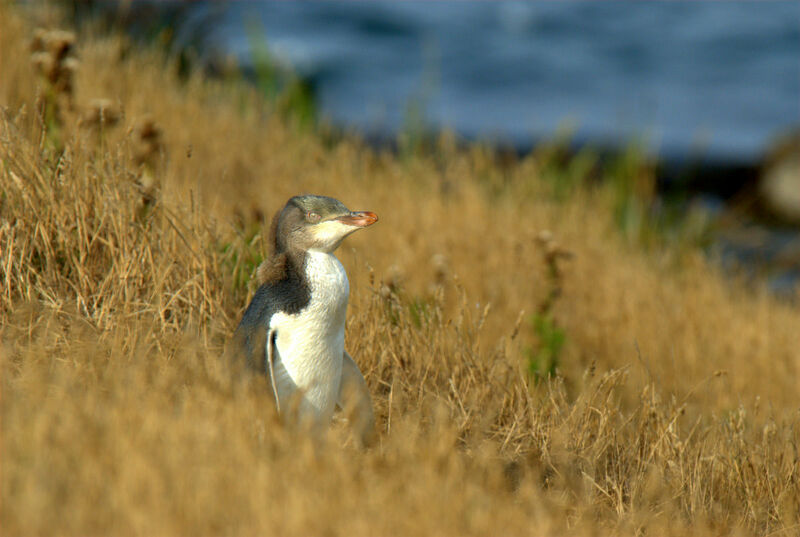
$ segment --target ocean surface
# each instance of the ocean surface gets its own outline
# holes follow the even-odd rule
[[[337,2],[239,2],[192,2],[178,34],[202,43],[202,54],[231,55],[243,66],[251,64],[253,33],[263,37],[272,55],[313,84],[322,114],[338,124],[384,135],[398,132],[408,121],[410,106],[421,110],[431,128],[450,128],[465,137],[526,147],[563,129],[572,133],[575,140],[617,146],[636,138],[664,158],[708,156],[715,159],[736,162],[756,162],[776,135],[800,124],[800,2]]]

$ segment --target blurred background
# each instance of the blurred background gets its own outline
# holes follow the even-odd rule
[[[715,219],[713,250],[727,264],[765,275],[776,293],[792,296],[800,277],[800,50],[800,2],[368,2],[135,2],[75,2],[77,20],[100,19],[126,28],[136,38],[164,43],[188,67],[200,66],[214,76],[247,76],[267,93],[287,92],[311,120],[356,133],[375,145],[392,147],[434,137],[444,129],[453,131],[461,143],[482,142],[521,155],[556,142],[572,155],[588,148],[602,156],[621,152],[633,145],[653,161],[659,196],[677,202],[684,212],[698,207]]]
[[[759,157],[777,134],[797,125],[800,114],[800,3],[661,3],[407,2],[381,3],[235,2],[219,5],[193,3],[179,42],[198,32],[192,26],[204,20],[201,52],[232,54],[241,65],[252,65],[251,51],[252,31],[261,31],[273,55],[313,84],[321,111],[337,122],[379,134],[401,130],[411,107],[424,107],[425,120],[437,128],[448,127],[466,137],[502,141],[524,149],[536,140],[552,136],[561,126],[570,126],[576,140],[616,145],[644,136],[648,146],[669,159],[701,154],[711,158],[749,163]]]

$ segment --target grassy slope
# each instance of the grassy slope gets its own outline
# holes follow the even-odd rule
[[[0,3],[0,365],[2,369],[2,497],[0,519],[4,533],[284,534],[653,533],[793,533],[800,523],[798,379],[800,314],[759,291],[744,291],[724,282],[697,252],[637,251],[614,228],[609,190],[577,188],[559,202],[550,185],[562,175],[536,156],[502,169],[480,148],[457,152],[445,139],[435,157],[378,155],[349,139],[329,147],[316,136],[273,114],[248,88],[193,78],[181,84],[158,55],[131,51],[120,38],[84,38],[79,44],[73,111],[64,108],[57,138],[39,119],[45,86],[28,61],[31,31],[12,8]],[[352,448],[341,423],[316,443],[277,425],[263,379],[232,382],[218,356],[255,287],[249,280],[262,251],[260,214],[272,214],[290,195],[305,191],[333,195],[354,208],[374,210],[381,223],[348,239],[339,254],[352,279],[346,344],[365,372],[379,416],[380,442],[365,453]],[[526,350],[538,344],[528,319],[550,290],[537,234],[546,228],[575,256],[564,264],[554,318],[566,335],[558,381],[534,385],[525,373]],[[137,125],[149,115],[163,132],[163,148],[151,159],[160,185],[155,206],[146,209],[136,185]],[[94,98],[110,98],[122,111],[121,123],[100,133],[84,118]]]

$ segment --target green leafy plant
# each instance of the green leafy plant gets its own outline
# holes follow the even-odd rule
[[[555,376],[559,365],[560,354],[566,340],[566,334],[563,328],[559,327],[552,314],[535,314],[530,321],[538,342],[537,346],[526,350],[528,373],[537,383],[543,379]]]
[[[537,308],[537,313],[532,316],[531,324],[536,340],[536,345],[525,350],[528,372],[536,384],[544,379],[555,376],[558,370],[560,355],[567,338],[565,330],[559,326],[554,313],[554,307],[562,291],[563,275],[560,264],[561,261],[572,257],[572,252],[561,247],[555,240],[549,231],[541,231],[536,240],[542,251],[547,270],[548,292]]]

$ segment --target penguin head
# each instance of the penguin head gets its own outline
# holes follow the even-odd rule
[[[333,198],[314,195],[293,196],[277,215],[273,224],[276,251],[319,251],[329,253],[334,251],[346,236],[360,229],[371,225],[378,220],[377,214],[367,211],[351,211],[341,202]]]

